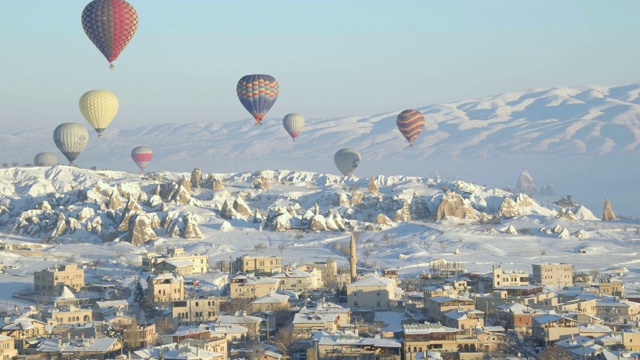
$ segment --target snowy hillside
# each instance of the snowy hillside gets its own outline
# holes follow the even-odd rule
[[[264,169],[294,169],[337,174],[332,157],[339,148],[352,147],[359,151],[363,158],[356,175],[363,177],[398,174],[417,176],[432,176],[437,172],[497,187],[514,185],[518,175],[526,168],[541,184],[552,184],[559,193],[570,194],[599,213],[605,197],[610,197],[615,207],[632,216],[640,216],[636,206],[640,199],[637,190],[631,195],[638,173],[635,167],[624,166],[638,157],[640,138],[640,84],[617,87],[589,86],[548,89],[532,89],[490,97],[421,107],[427,121],[424,131],[410,148],[396,128],[395,117],[402,109],[391,109],[388,114],[332,119],[314,119],[312,114],[305,114],[308,123],[295,143],[282,128],[281,119],[269,118],[263,120],[264,126],[257,127],[248,119],[218,124],[210,123],[177,123],[138,127],[126,121],[126,114],[119,114],[100,140],[92,131],[88,146],[75,162],[81,167],[133,171],[137,169],[130,158],[130,150],[139,144],[153,148],[154,158],[148,171],[190,171],[196,166],[206,171],[225,172],[254,171]],[[51,128],[8,134],[0,134],[0,151],[5,163],[29,164],[37,152],[48,151],[56,153],[62,164],[66,162],[52,141],[52,132],[59,121],[51,123]],[[601,186],[610,183],[610,192],[594,195],[592,188]],[[77,119],[64,119],[84,123],[79,113]]]
[[[156,173],[145,175],[114,171],[94,171],[63,166],[47,168],[11,168],[0,170],[0,230],[3,244],[10,244],[13,250],[1,250],[0,262],[4,267],[0,282],[19,287],[31,283],[33,272],[62,261],[89,263],[101,262],[101,274],[114,272],[121,282],[131,282],[138,273],[142,253],[163,250],[182,245],[188,253],[208,253],[211,265],[245,254],[258,253],[283,256],[285,262],[320,261],[330,257],[346,266],[348,256],[342,251],[352,231],[358,235],[359,266],[364,269],[398,267],[402,276],[413,276],[427,270],[431,262],[442,260],[460,262],[470,271],[488,272],[493,264],[531,271],[531,264],[542,261],[574,263],[577,271],[612,271],[634,283],[639,272],[640,223],[621,220],[602,222],[586,207],[570,208],[536,201],[523,194],[515,194],[466,182],[402,176],[353,179],[317,173],[289,171],[261,171],[246,173]]]

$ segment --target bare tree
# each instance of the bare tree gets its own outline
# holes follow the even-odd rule
[[[279,329],[274,339],[274,343],[276,347],[280,350],[285,357],[290,357],[291,354],[300,349],[300,346],[298,345],[296,337],[294,335],[293,329],[290,325]]]
[[[251,299],[232,299],[232,301],[224,302],[220,304],[220,310],[228,313],[229,314],[235,314],[236,312],[249,310],[251,302]]]
[[[572,356],[568,351],[561,347],[556,346],[546,348],[541,354],[541,360],[572,360]]]
[[[286,248],[287,247],[283,244],[279,244],[278,247],[278,251],[279,249],[281,256],[283,252]]]

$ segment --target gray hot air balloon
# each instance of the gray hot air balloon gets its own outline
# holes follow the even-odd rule
[[[42,152],[37,154],[34,158],[34,165],[37,166],[41,166],[46,167],[58,165],[58,160],[56,155],[52,153],[48,152]]]
[[[295,113],[291,113],[286,115],[283,119],[283,126],[290,135],[294,141],[303,129],[305,124],[305,118],[301,114]]]
[[[345,148],[336,152],[334,156],[334,161],[337,167],[341,173],[345,176],[352,176],[354,172],[358,166],[361,160],[361,157],[357,150],[350,148]]]
[[[89,138],[87,129],[82,125],[78,123],[63,123],[54,129],[53,140],[58,148],[69,161],[72,166],[73,162],[85,148]]]

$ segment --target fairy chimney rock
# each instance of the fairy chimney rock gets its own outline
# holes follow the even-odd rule
[[[602,220],[606,221],[609,221],[616,220],[615,214],[612,210],[610,200],[607,198],[604,203],[603,216]]]

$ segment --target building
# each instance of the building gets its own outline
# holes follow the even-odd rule
[[[319,286],[322,287],[328,286],[335,287],[337,279],[338,273],[337,261],[332,259],[328,259],[324,262],[318,262],[306,263],[299,266],[298,265],[298,269],[309,272],[315,270],[320,276]]]
[[[248,337],[249,333],[248,328],[240,325],[234,324],[226,324],[214,323],[212,324],[201,324],[198,328],[204,329],[210,332],[210,336],[215,338],[221,337],[225,338],[228,342],[232,342],[232,343],[241,341]]]
[[[84,270],[78,268],[76,264],[69,264],[60,267],[56,265],[56,267],[34,272],[34,290],[35,294],[49,296],[61,294],[65,285],[78,293],[84,286]]]
[[[262,278],[258,279],[252,278],[242,275],[237,275],[231,280],[230,287],[230,299],[255,299],[263,297],[274,291],[279,290],[280,282],[278,279],[270,278]]]
[[[253,312],[276,311],[289,308],[289,295],[279,294],[273,291],[267,295],[257,299],[251,302],[251,311]]]
[[[42,337],[47,335],[45,323],[28,317],[23,317],[16,319],[12,322],[6,324],[0,328],[0,335],[8,336],[15,340],[15,348],[19,350],[29,348],[38,343],[38,338]]]
[[[574,273],[572,264],[560,263],[546,263],[544,264],[533,264],[533,282],[536,284],[559,288],[570,287],[574,285],[573,278]]]
[[[256,275],[271,274],[281,272],[284,270],[282,262],[282,257],[274,256],[254,256],[244,255],[236,260],[236,267],[237,271],[245,273],[252,273]]]
[[[190,344],[167,344],[158,347],[142,349],[132,352],[131,359],[153,359],[176,360],[190,359],[205,360],[224,360],[227,358],[227,354],[209,351],[205,349],[189,345]]]
[[[398,299],[396,292],[396,281],[372,274],[347,285],[347,301],[350,307],[357,308],[390,308],[393,301]]]
[[[499,265],[494,265],[492,268],[492,285],[494,289],[505,286],[525,286],[529,285],[529,275],[527,272],[520,270],[505,270]]]
[[[206,298],[191,299],[177,300],[171,301],[172,309],[172,320],[174,328],[178,328],[180,326],[191,325],[215,321],[220,315],[220,299],[217,297],[210,297]]]
[[[47,324],[52,326],[61,325],[77,325],[86,323],[93,320],[93,311],[90,309],[83,309],[79,307],[75,306],[66,306],[64,307],[58,307],[51,310],[45,313],[45,317],[47,320]]]
[[[321,280],[322,276],[318,270],[314,269],[309,272],[297,269],[289,269],[272,276],[271,277],[272,279],[276,279],[280,281],[279,289],[285,291],[289,291],[299,295],[299,294],[318,289],[322,287]]]
[[[37,346],[36,353],[46,358],[54,359],[62,358],[63,353],[67,358],[78,359],[115,359],[121,352],[123,345],[119,339],[115,338],[78,338],[76,339],[45,339]]]
[[[253,316],[247,316],[244,312],[240,312],[235,315],[221,315],[218,319],[216,323],[223,325],[238,325],[243,327],[248,330],[248,336],[254,338],[259,338],[261,327],[262,318]]]
[[[446,327],[442,325],[433,323],[415,323],[413,324],[403,324],[402,337],[404,341],[404,351],[405,359],[410,360],[415,360],[416,354],[431,350],[436,350],[442,352],[458,352],[460,355],[460,359],[482,359],[483,354],[480,350],[480,341],[475,337],[460,337],[458,334],[459,330],[454,328]]]
[[[544,315],[540,315],[533,318],[532,331],[532,335],[538,342],[542,347],[542,345],[546,346],[552,342],[559,340],[564,337],[568,337],[579,334],[579,328],[577,322],[572,319],[560,316],[549,314]]]
[[[640,329],[627,329],[622,332],[622,342],[624,347],[626,351],[640,352]]]
[[[159,274],[163,272],[158,270],[155,268],[164,261],[170,261],[185,260],[190,262],[194,266],[190,271],[194,274],[202,274],[207,273],[209,269],[208,260],[208,255],[204,254],[185,254],[183,247],[177,247],[173,249],[170,249],[166,255],[159,255],[155,253],[148,253],[143,256],[142,261],[142,268],[146,271],[150,271]],[[179,261],[178,264],[182,267],[187,264]]]
[[[331,335],[326,332],[317,332],[313,334],[313,340],[318,342],[317,350],[318,360],[345,359],[356,359],[401,360],[402,345],[399,341],[394,339],[366,338],[361,337],[356,333],[346,332],[336,335]]]
[[[133,326],[123,329],[123,340],[125,345],[130,349],[134,349],[144,347],[146,347],[155,343],[157,333],[155,324],[149,324],[151,325],[140,326],[140,325],[133,327]]]
[[[624,287],[623,283],[619,280],[613,280],[609,278],[600,282],[599,287],[599,294],[620,297],[624,298],[625,296]]]
[[[484,313],[476,309],[464,311],[459,309],[455,309],[447,312],[443,314],[442,318],[442,322],[445,326],[459,329],[470,335],[471,335],[473,329],[484,327]]]
[[[182,259],[168,259],[155,265],[154,270],[155,274],[169,273],[173,273],[177,275],[182,277],[192,275],[194,272],[194,267],[191,261]]]
[[[424,311],[427,318],[431,321],[444,321],[444,314],[453,310],[461,312],[467,312],[475,310],[475,301],[469,298],[462,296],[455,297],[441,296],[428,298],[424,298]]]
[[[0,359],[5,360],[12,359],[18,355],[18,351],[15,347],[15,342],[13,338],[9,336],[4,335],[0,335]]]
[[[602,298],[596,301],[596,316],[601,319],[605,320],[607,322],[619,322],[640,321],[640,303],[614,297],[608,297],[602,296]]]
[[[147,279],[147,301],[151,303],[168,303],[173,300],[183,300],[185,296],[184,281],[182,277],[176,277],[170,274],[151,275]]]

